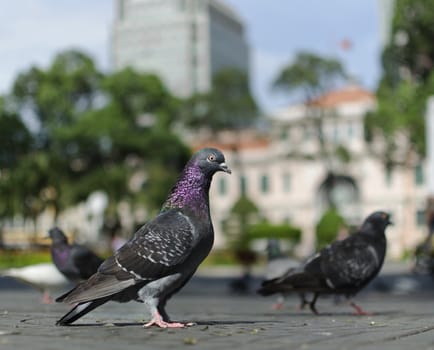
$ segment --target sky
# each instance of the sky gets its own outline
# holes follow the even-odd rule
[[[297,52],[302,50],[341,60],[348,72],[356,78],[362,86],[374,91],[382,70],[379,61],[381,52],[379,14],[379,0],[223,0],[239,14],[246,27],[246,34],[250,49],[250,71],[253,94],[263,111],[272,111],[289,103],[287,97],[272,91],[271,84],[283,67],[291,63]],[[19,1],[5,1],[0,4],[0,94],[6,94],[18,73],[26,70],[35,65],[46,68],[57,53],[70,48],[81,49],[93,57],[99,67],[106,71],[110,71],[110,36],[114,13],[114,0],[69,0],[64,1],[52,0],[21,0]],[[342,48],[342,42],[349,43],[346,50]]]

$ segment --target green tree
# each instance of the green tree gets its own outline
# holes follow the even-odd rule
[[[259,112],[258,107],[250,92],[248,77],[244,72],[231,68],[218,71],[213,77],[212,89],[209,93],[199,94],[193,96],[185,101],[183,111],[183,119],[187,126],[195,128],[208,128],[214,131],[229,129],[235,130],[252,125],[257,120]]]
[[[323,214],[318,223],[316,227],[316,239],[317,249],[321,249],[335,240],[337,236],[340,229],[346,226],[344,218],[340,215],[336,209],[333,208],[328,210]]]
[[[23,211],[23,201],[18,200],[17,191],[23,188],[19,186],[13,186],[12,182],[17,180],[13,173],[32,146],[32,136],[26,126],[19,117],[8,104],[8,99],[2,95],[0,98],[0,217],[11,217],[18,212]]]
[[[324,57],[308,52],[303,51],[297,54],[293,62],[282,69],[273,83],[273,88],[286,94],[298,94],[302,99],[306,103],[320,97],[334,88],[340,83],[348,77],[342,65],[337,59]]]
[[[319,144],[318,145],[319,158],[323,161],[327,171],[330,174],[334,172],[332,163],[332,159],[336,154],[336,150],[329,147],[324,136],[324,119],[331,116],[326,115],[326,110],[318,101],[319,98],[332,90],[339,84],[347,79],[347,74],[343,66],[337,59],[324,57],[308,52],[300,52],[296,56],[293,62],[283,68],[273,83],[273,88],[277,91],[282,92],[290,96],[295,96],[301,99],[306,108],[305,122],[308,127],[312,126]],[[335,206],[330,195],[329,200],[331,206]],[[333,187],[329,187],[327,192],[331,193]]]
[[[98,93],[98,88],[102,75],[96,68],[91,58],[83,53],[73,50],[63,52],[57,55],[46,71],[34,66],[18,75],[13,85],[11,96],[15,103],[17,112],[22,115],[27,115],[36,126],[32,132],[35,142],[28,157],[31,165],[33,159],[41,161],[40,166],[36,166],[32,176],[39,179],[35,180],[27,179],[31,190],[26,193],[34,193],[36,199],[32,203],[42,202],[37,205],[32,205],[32,218],[40,214],[35,211],[44,209],[49,205],[53,208],[55,217],[62,208],[62,192],[66,179],[72,175],[68,155],[71,151],[67,144],[61,143],[57,136],[61,129],[73,125],[85,111],[89,110],[97,99]],[[24,171],[28,165],[25,160],[20,164],[24,169],[17,168],[16,172]],[[39,195],[42,193],[51,193],[49,198]],[[24,189],[27,184],[23,184]],[[63,203],[67,205],[73,203]]]
[[[97,98],[99,85],[102,75],[96,68],[94,63],[90,57],[81,52],[73,50],[62,52],[56,56],[49,68],[45,71],[37,67],[33,67],[17,76],[13,86],[12,93],[18,104],[20,112],[31,113],[40,127],[37,132],[40,142],[48,147],[53,140],[53,135],[57,127],[69,125],[80,116],[82,112],[90,109]],[[55,144],[51,146],[58,147]]]
[[[27,127],[11,107],[8,107],[7,98],[0,96],[0,168],[3,172],[6,169],[10,169],[16,165],[21,157],[28,152],[32,145],[32,136]]]
[[[377,91],[378,103],[378,110],[367,116],[365,126],[369,142],[381,140],[384,146],[379,149],[379,142],[374,143],[377,156],[382,159],[387,167],[400,166],[411,168],[425,152],[424,114],[427,97],[432,94],[434,86],[434,77],[432,70],[434,59],[434,49],[432,42],[434,30],[431,24],[434,20],[434,3],[422,0],[397,0],[395,4],[390,39],[382,54],[383,75]]]
[[[103,190],[108,194],[111,209],[122,200],[145,207],[152,211],[160,207],[170,186],[190,155],[190,151],[173,132],[173,125],[177,123],[179,100],[172,96],[156,76],[147,74],[140,74],[130,69],[105,75],[97,69],[90,57],[78,51],[66,51],[55,57],[51,65],[45,70],[33,66],[16,78],[11,95],[16,115],[25,115],[34,127],[30,135],[32,140],[31,147],[25,149],[8,176],[2,171],[0,178],[0,190],[14,189],[10,193],[17,212],[27,217],[35,218],[41,211],[48,207],[52,208],[55,216],[63,209],[86,199],[92,191]],[[7,153],[0,149],[0,161],[9,162],[14,160]],[[17,121],[10,116],[6,124],[21,132]],[[11,140],[17,141],[19,137],[8,134]],[[0,118],[1,125],[6,119]],[[2,138],[0,142],[8,142]]]
[[[152,210],[157,210],[163,201],[171,183],[175,181],[176,176],[190,155],[190,151],[170,129],[176,118],[176,109],[179,101],[171,95],[155,75],[141,74],[128,68],[102,78],[99,93],[105,98],[104,106],[86,111],[73,125],[59,128],[56,135],[59,141],[68,152],[69,165],[71,178],[66,184],[64,191],[68,202],[74,203],[87,197],[91,188],[103,190],[109,195],[110,207],[122,200],[145,206]]]

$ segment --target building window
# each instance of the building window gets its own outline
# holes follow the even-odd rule
[[[219,179],[218,190],[220,195],[223,196],[227,193],[227,185],[226,180],[225,178],[221,178]]]
[[[245,196],[247,192],[247,180],[245,176],[241,176],[240,179],[240,191],[242,196]]]
[[[283,140],[287,140],[288,138],[288,131],[286,130],[281,130],[280,133],[280,139]]]
[[[269,190],[269,179],[267,175],[262,175],[261,178],[260,184],[261,188],[261,192],[263,193],[267,193]]]
[[[419,164],[414,168],[414,172],[415,184],[418,185],[422,185],[424,182],[424,178],[423,169],[421,164]]]
[[[421,227],[426,225],[426,221],[425,210],[420,209],[416,211],[416,222],[417,226]]]
[[[283,190],[286,194],[287,193],[290,191],[291,185],[291,177],[289,173],[284,173],[282,176]]]

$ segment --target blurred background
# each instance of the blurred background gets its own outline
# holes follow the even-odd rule
[[[434,153],[432,143],[434,110],[429,103],[434,90],[433,60],[434,56],[434,2],[421,0],[313,1],[273,1],[272,5],[260,0],[135,0],[58,2],[49,0],[2,3],[0,16],[0,216],[1,267],[49,261],[47,231],[58,224],[72,240],[87,244],[103,254],[109,254],[119,242],[129,238],[141,224],[157,213],[175,179],[193,151],[208,145],[222,149],[233,172],[232,176],[216,175],[210,194],[216,237],[214,251],[204,264],[242,264],[246,269],[265,260],[267,242],[277,238],[285,255],[301,259],[335,239],[345,237],[371,212],[384,209],[392,214],[394,225],[387,230],[389,260],[415,259],[421,270],[434,270],[432,240],[433,217],[432,210]]]

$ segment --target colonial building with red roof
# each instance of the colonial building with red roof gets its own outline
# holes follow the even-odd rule
[[[330,196],[347,223],[352,226],[358,226],[365,216],[376,210],[383,210],[391,212],[395,225],[387,229],[389,244],[389,256],[398,257],[421,241],[426,233],[426,227],[424,211],[426,204],[426,185],[423,177],[424,165],[416,161],[411,168],[395,168],[387,170],[381,160],[375,156],[365,139],[364,119],[366,114],[376,108],[376,98],[372,93],[358,86],[349,86],[320,97],[305,104],[295,104],[277,111],[269,116],[270,130],[266,135],[248,131],[223,135],[206,142],[202,141],[194,144],[196,148],[211,146],[222,148],[227,156],[227,162],[233,170],[232,176],[218,174],[211,190],[212,213],[216,227],[216,246],[222,246],[226,240],[220,224],[228,217],[230,210],[243,191],[259,208],[262,216],[275,223],[289,222],[303,229],[303,236],[299,251],[300,255],[306,255],[314,249],[316,225],[326,209]],[[326,181],[335,181],[331,193],[325,193]]]

